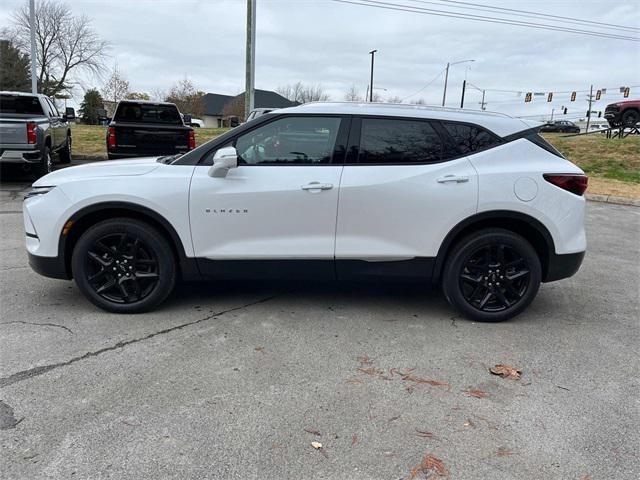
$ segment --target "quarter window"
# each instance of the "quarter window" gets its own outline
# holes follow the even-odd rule
[[[462,124],[443,122],[443,124],[453,139],[454,142],[458,147],[462,154],[466,154],[490,148],[497,145],[501,142],[493,135],[480,127]]]
[[[288,117],[279,119],[239,136],[235,142],[239,163],[251,165],[266,165],[325,164],[331,161],[341,120],[340,118],[315,116],[317,117]]]
[[[441,138],[429,122],[425,121],[398,120],[394,119],[370,119],[362,118],[361,139],[359,158],[359,163],[380,164],[403,164],[439,162],[442,158],[443,144]]]

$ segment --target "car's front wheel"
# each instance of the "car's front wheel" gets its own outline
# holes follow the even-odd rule
[[[481,230],[466,237],[455,245],[446,263],[443,278],[443,290],[449,302],[467,317],[473,320],[488,322],[495,322],[507,320],[521,313],[533,300],[539,288],[541,280],[541,265],[536,251],[523,237],[507,230],[496,228]]]
[[[629,110],[623,114],[622,119],[622,124],[627,127],[632,127],[639,123],[640,121],[640,112],[633,110]]]
[[[165,300],[174,287],[176,279],[176,267],[175,260],[171,247],[162,234],[150,225],[138,220],[126,218],[113,218],[99,223],[89,228],[79,239],[74,248],[72,258],[72,270],[75,281],[81,291],[92,303],[105,310],[118,313],[137,313],[151,310]]]

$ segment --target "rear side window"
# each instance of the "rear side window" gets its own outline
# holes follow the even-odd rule
[[[371,119],[363,118],[362,123],[359,156],[358,163],[379,164],[405,164],[438,162],[442,160],[443,144],[441,137],[430,123],[426,121],[419,121],[388,119]]]
[[[0,113],[5,114],[24,114],[43,115],[44,113],[42,107],[38,98],[29,96],[5,95],[0,95]]]
[[[171,105],[138,104],[130,103],[120,103],[113,120],[117,122],[138,123],[150,123],[176,125],[184,125],[176,106]]]
[[[488,149],[501,143],[497,137],[485,130],[479,127],[470,125],[445,122],[442,122],[444,126],[450,135],[462,154],[469,154],[478,151]]]

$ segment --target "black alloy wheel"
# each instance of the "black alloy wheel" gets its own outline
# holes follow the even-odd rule
[[[446,262],[442,280],[443,291],[449,302],[470,319],[493,322],[506,320],[519,314],[529,305],[537,293],[541,280],[542,272],[540,260],[534,248],[521,236],[505,229],[492,228],[475,232],[462,239],[453,248]]]
[[[96,305],[108,311],[123,313],[135,313],[149,310],[161,303],[170,293],[175,283],[176,275],[175,259],[171,248],[163,235],[150,225],[141,221],[125,218],[117,218],[101,222],[89,228],[80,238],[74,248],[72,260],[72,272],[79,289]]]

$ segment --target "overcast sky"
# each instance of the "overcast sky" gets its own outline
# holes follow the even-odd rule
[[[475,58],[474,63],[451,66],[447,105],[458,106],[463,78],[480,88],[538,92],[588,90],[590,86],[610,89],[596,109],[603,109],[605,104],[622,99],[618,86],[634,86],[631,97],[640,98],[640,43],[507,25],[501,25],[338,3],[328,0],[257,0],[256,88],[273,89],[284,84],[298,82],[321,84],[334,100],[343,100],[345,90],[354,84],[363,95],[369,80],[370,50],[376,49],[375,82],[383,98],[394,96],[406,98],[437,77],[430,86],[405,101],[423,98],[427,103],[440,104],[445,75],[437,76],[448,62]],[[111,43],[111,63],[117,63],[130,82],[132,90],[152,93],[158,89],[167,90],[173,82],[187,76],[203,91],[235,95],[244,90],[246,0],[66,0],[73,12],[92,17],[96,31]],[[635,0],[541,0],[531,1],[465,0],[472,3],[507,7],[640,28],[640,2]],[[531,115],[550,112],[552,107],[568,106],[574,117],[586,111],[585,93],[579,93],[577,102],[569,103],[569,93],[556,94],[551,105],[542,97],[535,97],[531,104],[525,104],[523,94],[489,91],[486,96],[487,109],[519,115]],[[23,0],[1,0],[0,5],[0,28],[9,24],[11,12],[23,4]],[[454,11],[453,4],[436,6],[413,0],[385,0],[389,2]],[[471,89],[467,91],[466,107],[478,109],[481,93]],[[84,79],[84,85],[101,87],[102,79]],[[455,10],[480,15],[493,15],[486,12]],[[541,23],[548,21],[520,18]]]

